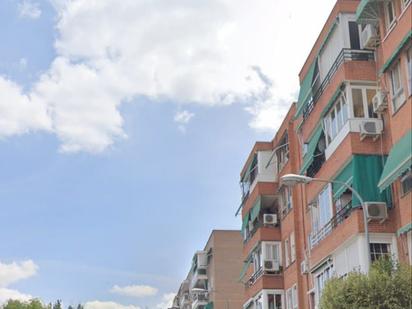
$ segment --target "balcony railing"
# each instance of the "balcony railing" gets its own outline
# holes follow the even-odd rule
[[[375,61],[374,51],[368,50],[355,50],[343,48],[341,51],[320,85],[318,89],[313,89],[312,97],[308,103],[303,110],[303,118],[306,119],[310,114],[314,108],[315,105],[331,81],[333,77],[343,63],[347,61]]]
[[[263,267],[260,267],[250,278],[246,283],[246,286],[250,287],[251,286],[261,277],[266,274],[268,274],[268,272],[263,270]],[[269,274],[274,275],[280,275],[282,271],[282,266],[280,266],[279,271],[275,272],[272,272]]]
[[[267,225],[263,224],[262,219],[260,219],[255,225],[254,223],[253,229],[250,231],[249,232],[243,242],[244,242],[244,244],[248,242],[254,235],[258,230],[258,229],[263,227],[274,228],[278,228],[280,225],[280,220],[274,225]],[[278,216],[279,217],[278,213],[276,213]]]
[[[352,210],[352,205],[350,201],[349,203],[342,208],[339,212],[337,212],[335,216],[319,230],[315,232],[310,235],[310,242],[311,248],[315,247],[322,240],[327,236],[340,224],[349,216]]]

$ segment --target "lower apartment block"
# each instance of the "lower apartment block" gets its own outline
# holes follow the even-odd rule
[[[214,230],[211,234],[207,243],[203,250],[198,251],[194,254],[190,270],[186,278],[181,284],[178,293],[174,299],[172,309],[213,309],[241,308],[243,303],[243,286],[239,281],[239,274],[242,263],[242,243],[240,231],[218,230]]]

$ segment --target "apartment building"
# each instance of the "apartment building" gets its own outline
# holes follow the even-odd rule
[[[234,309],[241,308],[243,304],[243,286],[238,280],[242,262],[241,254],[242,252],[242,243],[240,231],[218,230],[213,230],[204,249],[196,252],[193,257],[191,268],[187,276],[180,286],[178,293],[174,299],[172,309]]]
[[[255,143],[240,174],[242,201],[238,211],[242,217],[243,255],[244,266],[239,277],[245,288],[242,308],[318,308],[324,285],[331,276],[343,277],[352,270],[368,271],[370,263],[382,256],[391,256],[404,262],[412,263],[412,211],[412,50],[412,11],[411,0],[374,1],[370,0],[338,0],[329,16],[299,74],[300,88],[298,101],[293,104],[272,141]],[[301,175],[305,182],[292,186],[280,178],[287,174]]]

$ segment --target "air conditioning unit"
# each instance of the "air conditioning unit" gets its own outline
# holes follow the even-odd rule
[[[265,225],[276,225],[277,223],[277,215],[275,214],[264,214],[263,219],[264,226]]]
[[[207,256],[207,252],[205,251],[198,251],[197,254],[197,264],[198,268],[207,268],[208,262]]]
[[[386,93],[382,91],[377,91],[376,95],[374,96],[372,100],[373,106],[373,111],[376,113],[382,113],[387,107],[388,106]]]
[[[377,47],[380,41],[379,36],[377,33],[376,27],[370,24],[367,24],[361,33],[361,44],[362,48],[371,49],[373,49]]]
[[[364,138],[369,137],[373,137],[375,141],[375,139],[382,133],[383,128],[382,121],[379,119],[376,119],[372,120],[363,120],[360,124],[360,136],[361,142]]]
[[[300,267],[301,267],[301,274],[305,274],[309,272],[309,264],[306,258],[303,262],[302,260]]]
[[[385,221],[386,220],[388,216],[386,203],[382,202],[365,202],[365,206],[367,214],[368,221],[375,220],[381,220],[381,222]]]
[[[263,265],[263,270],[265,271],[276,272],[280,270],[280,266],[278,261],[274,260],[264,260]]]

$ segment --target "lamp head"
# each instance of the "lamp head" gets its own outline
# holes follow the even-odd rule
[[[312,181],[312,178],[307,176],[294,174],[286,174],[280,178],[281,180],[281,184],[284,185],[289,186],[293,186],[300,183],[304,183],[304,184],[308,183]]]

